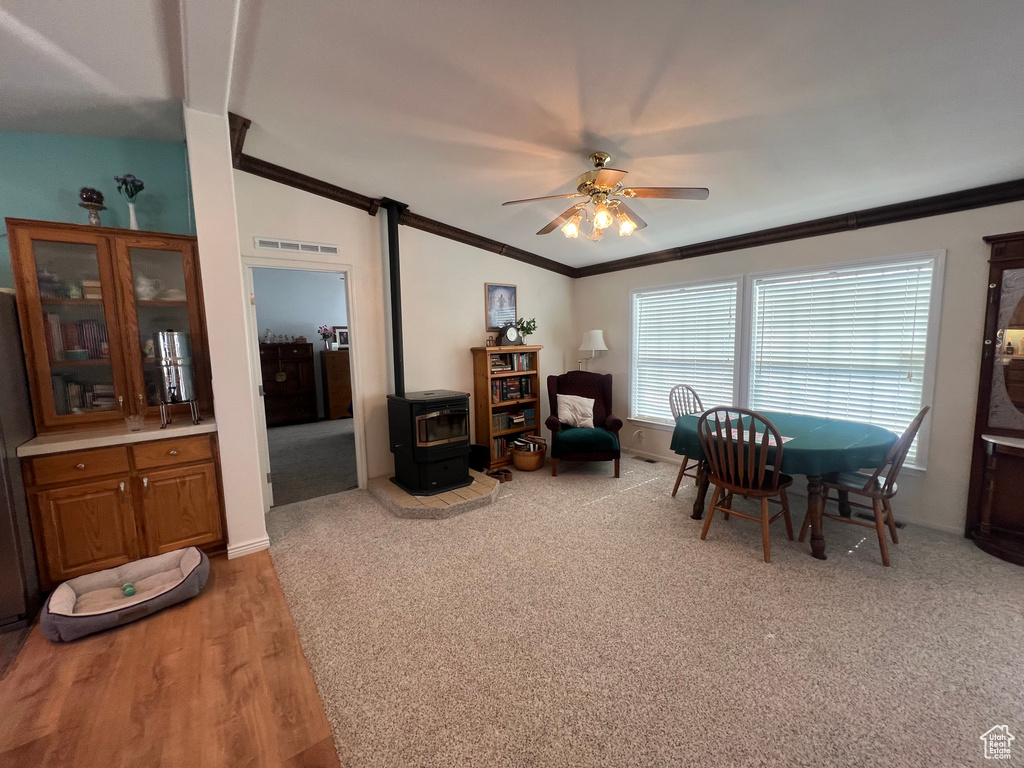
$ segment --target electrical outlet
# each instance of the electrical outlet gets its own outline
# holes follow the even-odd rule
[[[641,450],[644,438],[644,431],[642,428],[635,430],[632,437],[633,437],[634,450]]]

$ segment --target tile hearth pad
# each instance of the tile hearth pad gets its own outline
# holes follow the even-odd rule
[[[471,485],[431,496],[413,496],[391,481],[388,476],[380,476],[370,480],[369,489],[396,517],[428,519],[445,519],[491,503],[497,498],[500,482],[496,479],[476,471],[470,470],[473,481]]]

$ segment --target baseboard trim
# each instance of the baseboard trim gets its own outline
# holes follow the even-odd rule
[[[269,535],[264,537],[237,544],[229,544],[227,548],[227,553],[228,559],[233,559],[264,550],[269,549],[270,545]]]

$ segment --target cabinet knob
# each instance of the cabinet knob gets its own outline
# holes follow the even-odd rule
[[[179,454],[178,450],[174,449],[173,449],[169,451],[169,455],[173,456],[177,456]]]
[[[84,463],[80,463],[76,465],[76,467],[77,469],[82,470],[86,468],[86,466]]]

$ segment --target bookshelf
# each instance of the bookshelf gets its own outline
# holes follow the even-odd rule
[[[508,447],[516,437],[540,434],[540,406],[541,388],[539,362],[539,352],[544,347],[524,345],[508,347],[472,347],[474,370],[475,443],[490,447],[488,471],[511,464],[511,454]]]

